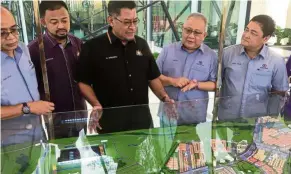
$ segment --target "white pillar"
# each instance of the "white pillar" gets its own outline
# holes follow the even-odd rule
[[[198,12],[198,0],[191,0],[191,13]]]
[[[147,42],[150,43],[151,41],[152,29],[151,31],[152,27],[152,19],[151,14],[152,16],[151,11],[152,13],[151,7],[148,7],[147,10],[147,15],[146,13],[147,17],[146,24],[147,24],[146,31]],[[153,0],[147,0],[147,4],[150,4],[152,1]]]
[[[247,9],[247,5],[248,1],[242,0],[244,1],[239,1],[240,3],[239,15],[238,22],[238,28],[237,33],[236,44],[239,44],[241,41],[241,37],[245,28],[245,21]]]
[[[24,11],[23,4],[23,0],[21,0],[17,1],[19,2],[19,6],[20,14],[22,30],[24,41],[24,42],[27,46],[28,42],[27,33],[25,20]]]

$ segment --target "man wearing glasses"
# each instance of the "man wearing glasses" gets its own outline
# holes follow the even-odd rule
[[[273,111],[280,109],[276,106],[280,102],[273,102],[277,95],[271,96],[270,97],[269,92],[278,93],[284,95],[288,88],[288,78],[284,60],[282,56],[278,55],[272,51],[265,45],[275,31],[275,23],[273,19],[266,15],[260,15],[253,17],[245,29],[241,40],[241,44],[231,46],[224,49],[222,61],[222,72],[221,76],[222,80],[221,93],[222,98],[220,101],[218,116],[220,120],[235,119],[242,117],[251,117],[262,116],[277,113]]]
[[[110,26],[106,33],[86,42],[83,46],[81,52],[77,75],[81,91],[85,97],[95,110],[103,108],[136,105],[143,105],[141,106],[125,107],[113,109],[105,109],[99,125],[98,122],[99,133],[104,133],[121,131],[139,129],[146,129],[152,127],[152,120],[148,106],[148,86],[150,86],[154,93],[163,101],[170,101],[159,79],[160,73],[149,48],[145,40],[135,35],[137,28],[138,21],[136,10],[136,5],[134,1],[109,1],[108,6],[108,11],[109,15],[107,19]]]
[[[23,171],[18,171],[19,168],[13,165],[10,161],[17,161],[18,156],[13,153],[5,153],[5,146],[19,144],[18,146],[11,146],[9,147],[11,151],[34,146],[35,143],[39,143],[43,139],[42,128],[40,121],[39,115],[51,112],[54,110],[54,104],[46,101],[40,101],[39,93],[37,87],[37,83],[34,66],[30,59],[30,55],[28,49],[24,43],[19,42],[19,36],[18,29],[13,16],[8,10],[1,6],[1,85],[1,147],[2,145],[1,153],[5,154],[1,162],[1,173],[14,173],[25,172]],[[32,152],[28,150],[23,152],[22,156],[30,156],[29,152]]]
[[[178,106],[178,124],[189,124],[202,122],[206,121],[208,91],[213,91],[215,87],[217,68],[217,56],[215,52],[206,45],[203,42],[207,34],[207,21],[206,17],[199,13],[194,13],[189,15],[183,26],[182,38],[181,42],[174,43],[164,47],[157,60],[158,66],[162,74],[160,78],[169,96],[176,101],[179,101]],[[195,100],[200,99],[202,100]]]

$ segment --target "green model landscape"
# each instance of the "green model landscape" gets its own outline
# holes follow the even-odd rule
[[[95,145],[102,144],[102,140],[106,140],[105,147],[106,155],[112,157],[114,162],[118,163],[117,173],[133,173],[137,174],[150,173],[177,173],[175,171],[165,167],[168,160],[174,154],[179,143],[196,142],[203,142],[206,159],[206,168],[208,165],[210,171],[215,158],[217,162],[216,167],[228,164],[219,162],[221,156],[227,155],[224,153],[219,154],[213,159],[213,152],[211,149],[211,144],[212,138],[225,140],[230,148],[232,142],[238,143],[246,140],[249,145],[253,143],[253,137],[255,126],[255,120],[250,120],[247,122],[228,122],[218,123],[215,125],[216,135],[211,135],[213,126],[211,122],[194,125],[155,128],[148,130],[139,130],[92,136],[86,137],[90,145]],[[14,167],[4,167],[3,173],[19,173],[19,171],[24,170],[22,173],[32,173],[35,169],[38,163],[43,166],[38,168],[46,174],[48,169],[52,173],[64,174],[81,172],[80,164],[75,164],[59,165],[56,156],[56,149],[62,150],[75,145],[77,138],[69,138],[52,140],[48,153],[40,164],[38,160],[42,153],[41,146],[34,146],[32,150],[28,147],[26,148],[22,145],[5,147],[1,149],[2,166],[9,164]],[[259,173],[263,172],[259,168],[248,162],[239,158],[230,165],[236,173],[242,171],[245,173]],[[29,157],[29,161],[26,168],[22,164],[16,161],[22,153]],[[284,166],[284,171],[289,171],[287,162]],[[232,153],[230,156],[235,157]]]

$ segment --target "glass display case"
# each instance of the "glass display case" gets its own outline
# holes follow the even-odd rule
[[[98,173],[133,173],[137,174],[154,173],[291,173],[291,122],[284,117],[282,108],[288,102],[286,98],[276,94],[251,94],[253,95],[235,96],[212,99],[203,99],[177,102],[173,103],[160,103],[145,105],[139,105],[123,107],[107,108],[97,111],[80,111],[61,113],[53,113],[54,126],[53,124],[54,140],[46,123],[39,118],[43,117],[32,115],[26,115],[7,122],[2,121],[2,125],[7,126],[2,130],[1,169],[2,173],[51,173],[55,174]],[[143,124],[143,117],[150,117],[153,123],[140,129],[139,124]],[[24,124],[18,129],[11,128],[19,121]],[[116,128],[107,133],[105,129],[106,124]],[[136,117],[140,117],[139,121],[134,121]],[[120,126],[126,124],[126,128]]]

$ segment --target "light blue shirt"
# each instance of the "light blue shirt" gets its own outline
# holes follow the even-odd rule
[[[215,52],[206,45],[202,44],[195,52],[189,53],[183,48],[181,42],[177,42],[164,47],[157,60],[157,64],[161,73],[166,76],[176,78],[185,77],[191,80],[195,79],[201,82],[211,81],[216,82],[217,66],[217,56]],[[179,109],[183,109],[184,121],[180,121],[187,123],[196,122],[201,122],[206,120],[206,116],[208,100],[208,92],[206,91],[192,89],[192,90],[185,92],[181,92],[181,89],[173,86],[166,86],[165,89],[169,96],[176,101],[184,101],[182,102],[178,102],[182,105]],[[196,99],[203,99],[201,100],[194,100]]]
[[[266,46],[265,45],[255,59],[250,59],[246,53],[243,46],[239,44],[228,47],[224,49],[222,61],[222,81],[221,96],[223,97],[220,101],[218,117],[221,119],[234,119],[240,117],[244,117],[261,116],[269,113],[268,109],[270,109],[270,99],[268,93],[273,89],[277,91],[286,91],[288,88],[288,82],[287,73],[284,60],[281,56],[277,55]]]
[[[15,51],[15,58],[10,57],[5,53],[1,51],[1,106],[6,106],[19,104],[24,102],[37,101],[40,99],[34,66],[30,58],[30,55],[27,47],[23,43],[19,43],[19,44]]]
[[[34,101],[38,101],[40,98],[37,83],[34,65],[31,61],[29,52],[27,47],[23,43],[19,43],[18,47],[15,50],[15,57],[13,58],[9,56],[5,53],[1,51],[1,106],[7,106],[14,105],[26,102]],[[31,115],[22,116],[6,120],[1,120],[1,135],[2,145],[17,144],[27,142],[35,141],[41,138],[41,127],[39,121],[39,116]]]

